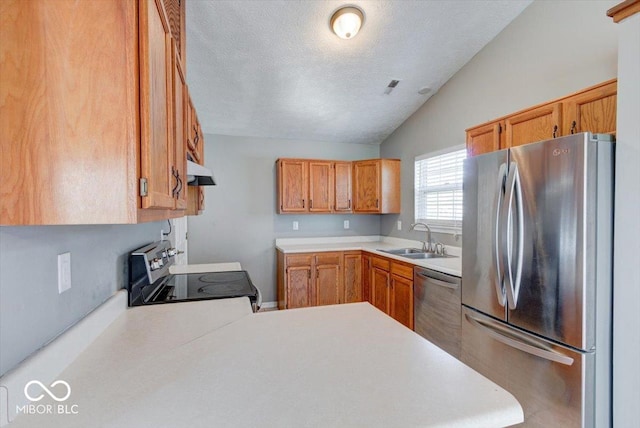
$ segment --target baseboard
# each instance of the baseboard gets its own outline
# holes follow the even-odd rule
[[[278,306],[278,305],[277,301],[272,301],[270,302],[263,302],[261,306],[262,309],[268,309],[277,308]]]

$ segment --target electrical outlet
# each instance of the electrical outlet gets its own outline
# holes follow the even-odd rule
[[[71,288],[71,270],[70,259],[71,255],[68,251],[67,253],[59,254],[58,257],[58,290],[60,294],[67,290]]]
[[[292,226],[294,231],[300,230],[299,229],[299,225],[298,221],[293,221],[293,225]]]
[[[349,229],[350,225],[350,224],[349,220],[344,220],[343,225],[344,229]]]
[[[402,230],[402,222],[403,221],[399,220],[397,222],[397,230],[400,230],[398,231]]]

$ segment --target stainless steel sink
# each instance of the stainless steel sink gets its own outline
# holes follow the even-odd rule
[[[385,252],[390,254],[399,255],[419,254],[423,254],[424,253],[422,250],[414,248],[399,248],[401,249],[396,249],[388,250],[380,249],[379,251]]]
[[[423,259],[442,258],[453,258],[457,256],[455,256],[443,254],[429,253],[424,253],[420,252],[422,253],[417,253],[402,255],[400,256],[412,259]]]
[[[457,256],[446,255],[442,255],[430,252],[425,252],[420,249],[412,248],[402,248],[398,249],[394,249],[390,250],[380,249],[379,251],[407,258],[414,259],[421,259],[444,258],[449,258]]]

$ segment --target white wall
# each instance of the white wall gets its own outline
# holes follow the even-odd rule
[[[168,230],[168,223],[162,222],[137,225],[59,226],[0,227],[0,375],[11,369],[22,360],[70,327],[114,294],[117,290],[125,287],[128,281],[128,253],[150,242],[160,239],[160,229]],[[71,252],[71,288],[59,295],[57,285],[57,254]]]
[[[381,157],[397,157],[402,159],[402,189],[403,193],[402,214],[383,217],[381,224],[381,234],[409,238],[413,235],[406,226],[401,233],[395,230],[395,223],[399,218],[407,226],[414,220],[413,187],[413,165],[415,156],[440,149],[465,143],[465,129],[524,108],[562,96],[615,77],[617,73],[617,39],[615,27],[606,15],[606,10],[617,2],[611,1],[535,1],[467,64],[381,145]]]
[[[276,301],[275,268],[275,239],[282,237],[335,236],[348,235],[378,235],[380,230],[380,215],[276,215],[276,185],[275,160],[281,157],[354,160],[379,157],[379,146],[282,140],[247,137],[236,137],[206,134],[205,139],[205,164],[213,171],[217,185],[205,188],[206,205],[203,215],[189,217],[188,224],[189,263],[239,261],[249,273],[253,281],[261,290],[265,302]],[[299,231],[292,231],[292,220],[299,221]],[[342,222],[348,218],[351,228],[344,231]]]
[[[616,25],[619,32],[619,56],[618,105],[616,155],[616,170],[614,262],[614,344],[613,367],[614,426],[619,427],[637,426],[640,416],[640,266],[640,226],[638,220],[640,211],[640,12]]]

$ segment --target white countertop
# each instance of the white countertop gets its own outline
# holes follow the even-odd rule
[[[70,383],[72,394],[64,403],[68,407],[76,404],[77,415],[19,415],[10,426],[14,428],[39,426],[56,427],[224,427],[228,426],[319,427],[355,426],[378,427],[430,426],[469,427],[506,426],[523,421],[522,409],[513,396],[418,335],[366,303],[349,304],[253,314],[246,298],[168,304],[130,308],[115,321],[57,378]],[[58,405],[47,396],[39,404]],[[151,332],[145,328],[152,325],[157,327]]]
[[[352,251],[361,250],[386,257],[456,276],[461,278],[461,249],[457,247],[446,246],[447,253],[456,257],[415,260],[383,252],[378,250],[385,250],[403,248],[421,248],[422,244],[418,241],[414,241],[397,238],[374,236],[376,237],[322,238],[303,238],[281,239],[276,240],[276,248],[284,253],[322,252],[327,251]]]

